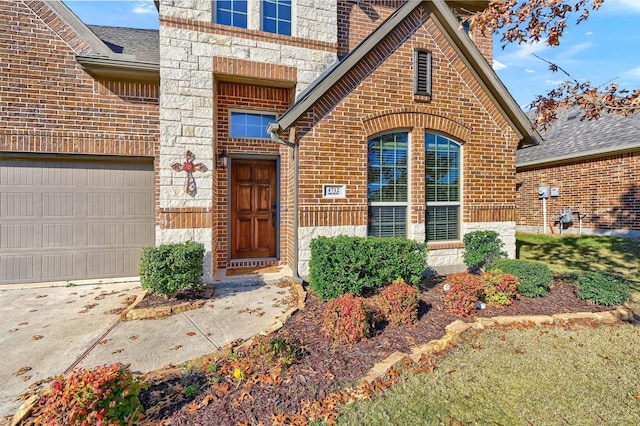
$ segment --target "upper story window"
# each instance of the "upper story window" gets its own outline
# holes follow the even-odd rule
[[[435,241],[460,240],[460,210],[461,188],[460,180],[461,148],[459,144],[446,137],[426,132],[425,139],[426,162],[425,167],[425,179],[427,212],[426,227],[426,241]]]
[[[230,137],[235,138],[268,139],[271,139],[266,130],[269,123],[276,121],[276,114],[268,114],[241,112],[231,112],[230,121]]]
[[[369,219],[368,234],[372,236],[385,237],[406,237],[407,229],[408,183],[408,132],[397,132],[382,135],[368,140],[368,203]]]
[[[284,35],[291,35],[292,25],[292,0],[263,0],[262,4],[263,24],[263,31]]]
[[[233,26],[243,28],[247,28],[248,20],[248,0],[217,0],[215,3],[215,19],[218,24]]]

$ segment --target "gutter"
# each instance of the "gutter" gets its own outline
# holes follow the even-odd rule
[[[287,146],[293,150],[294,162],[293,215],[293,261],[292,270],[293,274],[292,278],[297,284],[302,284],[304,280],[300,277],[298,268],[299,260],[299,244],[298,240],[299,236],[298,230],[299,224],[299,145],[288,141],[282,140],[279,134],[280,127],[277,123],[271,122],[267,127],[267,131],[274,142]]]
[[[109,79],[133,80],[159,83],[160,79],[160,68],[159,64],[146,62],[142,62],[130,60],[91,56],[76,56],[77,62],[91,75],[98,78]]]
[[[537,160],[526,161],[521,163],[516,163],[516,169],[530,168],[534,168],[535,166],[550,165],[558,164],[574,160],[582,160],[601,157],[611,155],[623,154],[640,150],[640,142],[617,148],[603,148],[589,151],[577,154],[566,154],[548,158]]]

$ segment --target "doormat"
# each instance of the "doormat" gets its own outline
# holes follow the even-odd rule
[[[269,267],[261,266],[257,267],[237,268],[230,269],[226,269],[226,276],[248,275],[253,274],[260,274],[275,273],[279,272],[278,266],[267,266]]]

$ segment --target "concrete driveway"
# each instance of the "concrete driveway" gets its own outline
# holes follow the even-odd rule
[[[272,325],[277,317],[289,309],[285,301],[291,294],[289,288],[280,288],[271,279],[267,281],[254,277],[247,281],[239,277],[230,282],[215,284],[216,295],[201,308],[158,320],[119,321],[118,311],[125,305],[128,299],[143,292],[139,283],[92,284],[70,287],[43,287],[16,289],[0,288],[0,417],[11,416],[22,403],[18,396],[28,391],[31,385],[47,378],[64,373],[77,366],[90,367],[118,362],[131,364],[131,370],[143,373],[159,369],[167,365],[179,365],[189,360],[208,354],[237,339],[247,339]]]

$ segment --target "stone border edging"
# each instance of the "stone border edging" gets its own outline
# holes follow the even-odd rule
[[[120,313],[120,320],[124,321],[150,319],[164,318],[168,316],[173,315],[200,308],[205,304],[207,300],[213,297],[215,289],[212,287],[207,286],[204,292],[203,300],[198,300],[194,302],[186,302],[170,306],[163,306],[151,308],[137,308],[135,307],[141,303],[145,296],[149,294],[149,290],[146,290],[138,296],[134,302]]]
[[[413,348],[410,354],[397,351],[388,356],[385,360],[381,361],[374,365],[364,377],[360,379],[358,383],[371,382],[382,377],[394,366],[407,357],[417,362],[423,355],[431,355],[443,352],[451,348],[458,341],[460,336],[469,329],[483,330],[497,326],[503,326],[519,324],[524,325],[544,325],[583,324],[593,322],[601,324],[614,324],[618,322],[629,321],[633,319],[634,315],[633,311],[628,307],[620,306],[615,310],[590,313],[592,312],[566,313],[549,315],[503,316],[499,316],[487,318],[477,318],[473,323],[468,323],[461,320],[456,320],[445,327],[445,336],[441,338]]]

